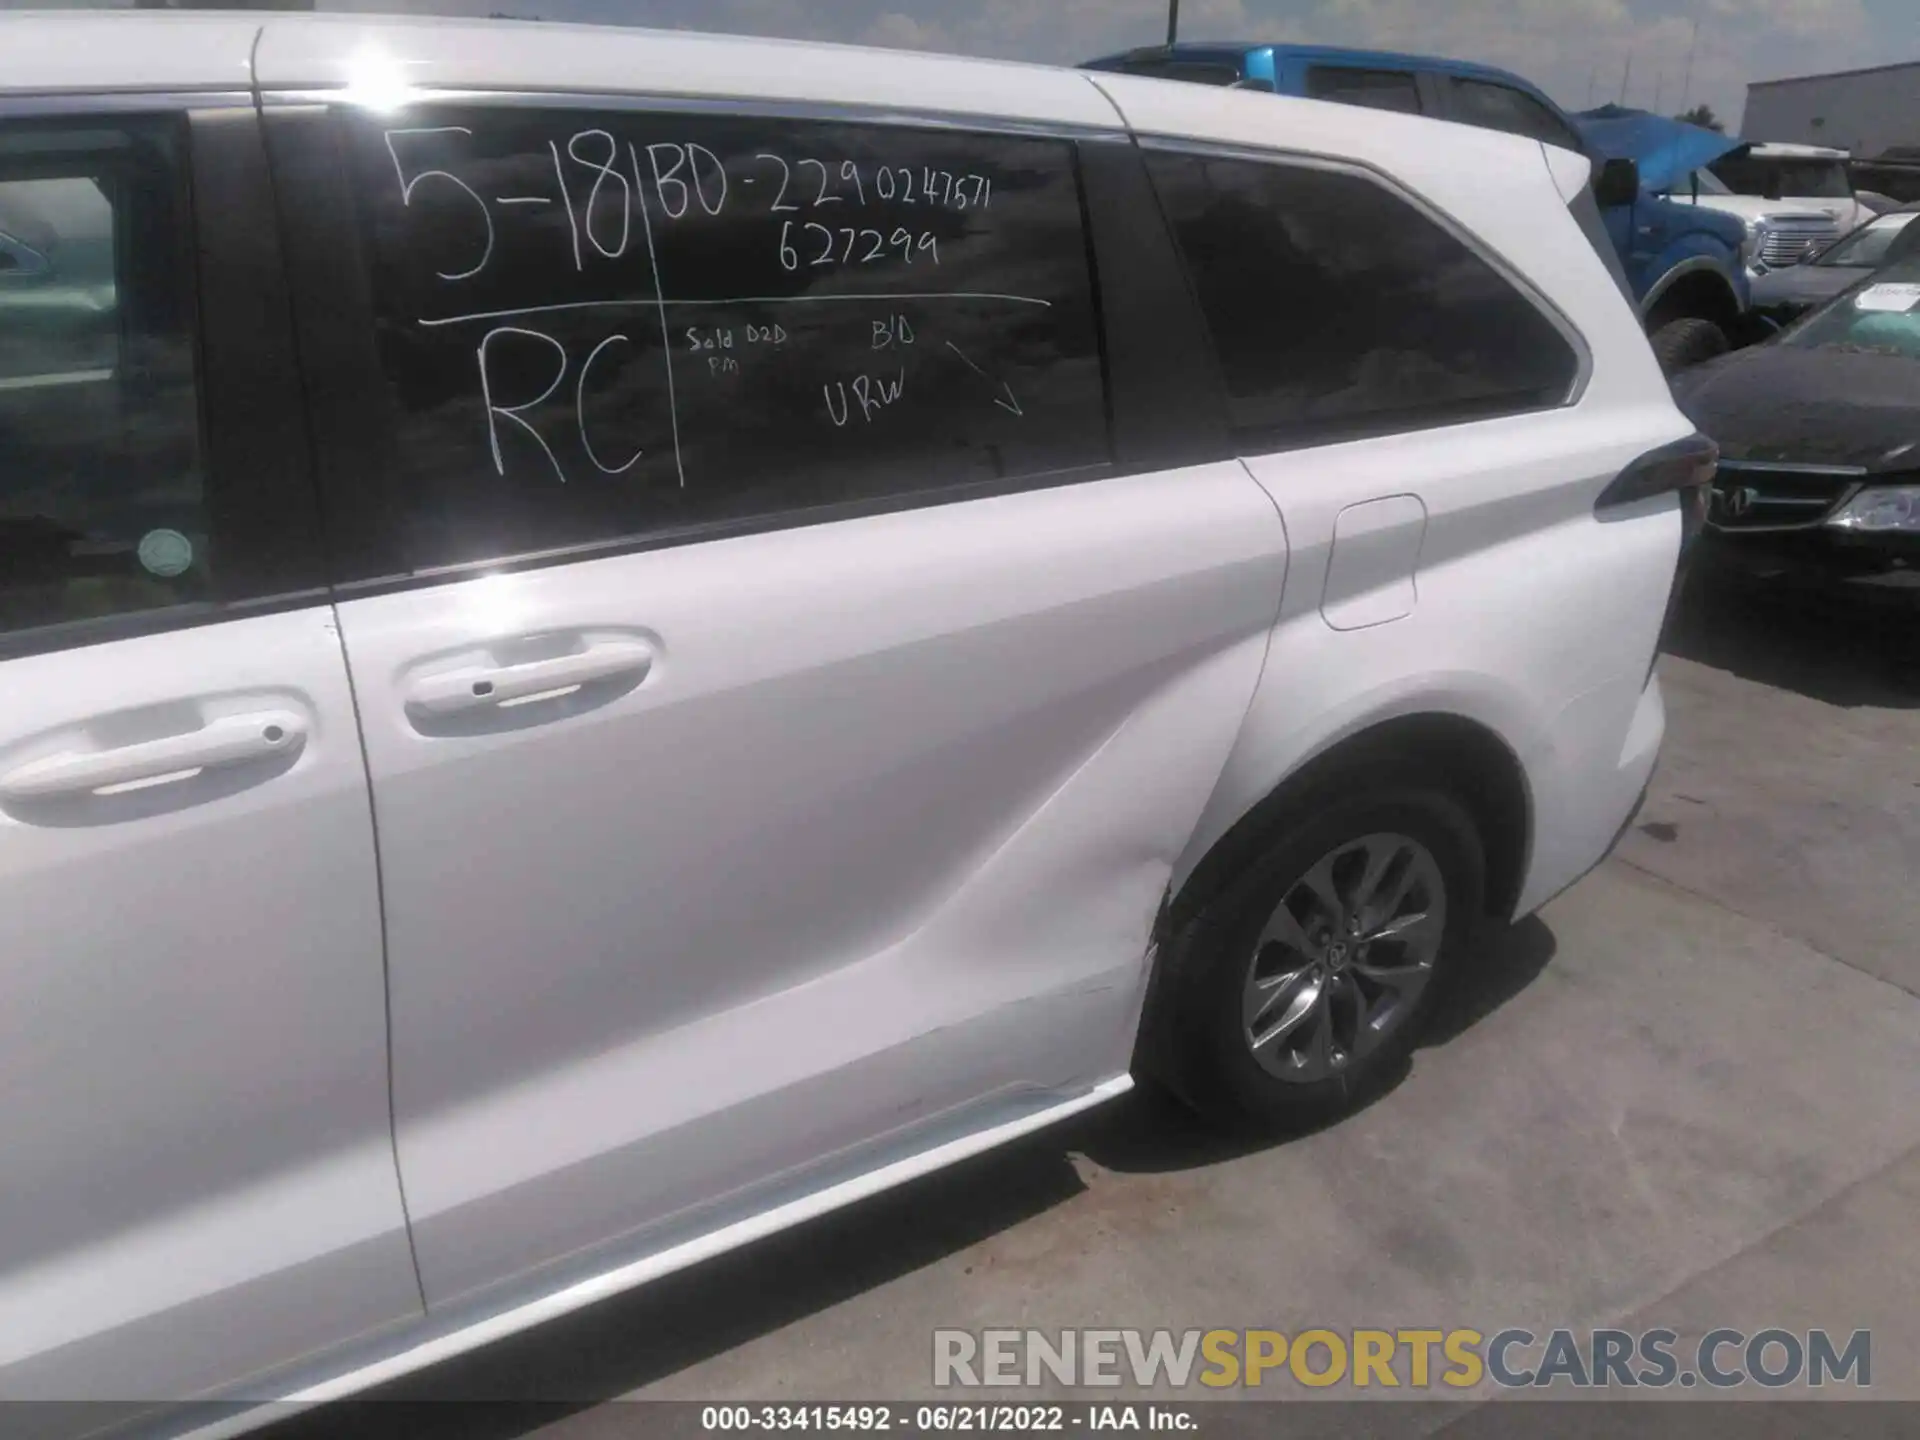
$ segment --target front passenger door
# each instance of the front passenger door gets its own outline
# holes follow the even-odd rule
[[[346,667],[311,540],[316,528],[264,158],[252,106],[143,112],[122,98],[101,112],[0,113],[0,216],[37,260],[0,270],[0,1398],[158,1403],[187,1398],[420,1314],[387,1110],[385,1002],[371,811]]]

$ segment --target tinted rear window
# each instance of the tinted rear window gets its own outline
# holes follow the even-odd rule
[[[1148,152],[1149,166],[1205,314],[1225,374],[1234,426],[1244,451],[1402,431],[1559,405],[1566,400],[1580,368],[1572,343],[1538,306],[1452,232],[1401,196],[1365,175],[1340,170],[1156,149]]]

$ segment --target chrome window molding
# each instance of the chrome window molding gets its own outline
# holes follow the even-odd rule
[[[1716,463],[1719,470],[1813,474],[1841,477],[1863,477],[1870,473],[1866,466],[1722,459]]]
[[[826,102],[770,98],[622,92],[530,90],[484,87],[408,89],[403,102],[390,107],[395,114],[413,106],[486,105],[516,108],[660,112],[857,124],[1081,141],[1127,142],[1132,138],[1117,119],[1112,127],[1018,119],[989,113],[903,107],[848,101]],[[261,92],[262,107],[327,105],[351,109],[388,111],[356,99],[350,87],[272,89]]]
[[[41,117],[72,118],[97,115],[251,108],[255,100],[250,90],[223,88],[197,91],[149,91],[127,90],[79,92],[0,94],[0,120]]]

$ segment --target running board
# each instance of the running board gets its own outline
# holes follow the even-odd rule
[[[257,1402],[213,1422],[186,1429],[161,1431],[182,1440],[223,1440],[393,1381],[527,1330],[998,1147],[1125,1094],[1134,1086],[1131,1075],[1123,1074],[1080,1094],[875,1168],[486,1317],[450,1333],[431,1337],[340,1375],[306,1386],[278,1400]],[[219,1402],[199,1402],[192,1408],[223,1408]]]

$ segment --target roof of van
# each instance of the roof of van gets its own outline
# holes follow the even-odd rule
[[[1160,58],[1201,60],[1226,56],[1242,57],[1255,52],[1271,50],[1276,58],[1361,66],[1449,73],[1501,81],[1539,93],[1539,87],[1514,73],[1493,66],[1437,56],[1331,46],[1235,41],[1182,41],[1172,45],[1145,46],[1086,62],[1088,66],[1105,66],[1123,61]]]
[[[1254,144],[1272,140],[1274,106],[1287,107],[1292,141],[1305,150],[1351,156],[1393,172],[1438,146],[1447,159],[1422,181],[1441,195],[1472,179],[1458,170],[1506,174],[1551,149],[1521,137],[1386,111],[1050,66],[818,43],[557,23],[298,13],[0,12],[0,94],[193,93],[318,93],[380,109],[398,109],[412,91],[453,93],[510,90],[526,96],[646,96],[698,100],[732,96],[809,107],[865,106],[880,111],[1001,119],[1108,132],[1129,128]]]
[[[531,93],[703,95],[751,95],[797,103],[862,103],[1105,129],[1122,128],[1117,111],[1085,74],[1068,68],[831,44],[624,27],[419,16],[379,16],[342,13],[89,11],[0,12],[0,93],[92,93],[110,91],[362,90],[510,88]]]

